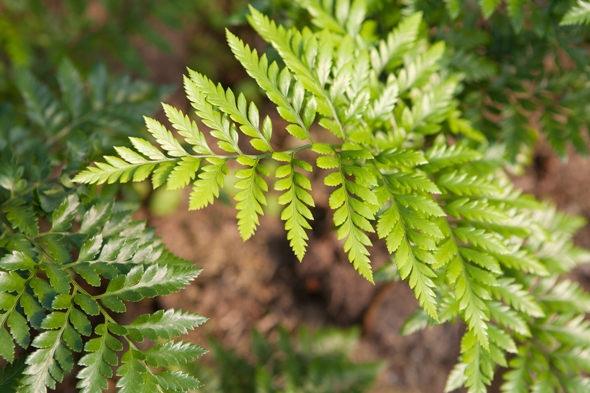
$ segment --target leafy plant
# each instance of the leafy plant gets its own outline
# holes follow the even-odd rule
[[[507,164],[504,144],[491,144],[462,115],[457,98],[458,78],[439,65],[446,48],[442,42],[429,45],[420,13],[407,16],[382,40],[369,33],[364,1],[310,2],[304,2],[319,30],[283,28],[251,7],[248,21],[276,51],[286,66],[271,62],[228,31],[228,41],[233,53],[276,106],[279,115],[288,122],[287,131],[301,141],[298,147],[282,151],[273,146],[271,117],[261,120],[258,108],[243,97],[191,70],[185,80],[186,94],[221,151],[211,148],[197,124],[179,110],[163,105],[169,120],[193,151],[189,152],[173,134],[155,120],[146,119],[148,129],[165,153],[144,139],[131,139],[135,149],[117,148],[118,157],[111,156],[78,174],[73,181],[94,184],[145,180],[151,173],[154,187],[180,188],[194,181],[189,208],[197,210],[213,202],[224,182],[230,160],[245,166],[236,172],[238,226],[245,241],[255,232],[268,189],[266,160],[279,161],[274,189],[284,192],[278,201],[285,206],[282,217],[293,250],[300,259],[304,256],[313,200],[309,191],[311,183],[303,173],[314,170],[312,165],[298,157],[304,149],[317,153],[316,166],[327,171],[323,182],[335,190],[328,196],[338,236],[354,268],[368,280],[407,280],[422,308],[405,330],[461,319],[468,326],[461,345],[461,357],[449,379],[447,392],[464,385],[471,392],[484,392],[493,379],[497,364],[507,368],[503,390],[509,392],[536,390],[578,392],[588,388],[590,381],[578,372],[588,370],[589,326],[583,319],[590,298],[578,285],[558,278],[579,264],[590,260],[590,253],[573,246],[571,236],[584,220],[566,217],[515,190],[503,169]],[[375,234],[385,241],[392,259],[373,274],[369,253]],[[246,137],[259,154],[249,153],[239,139]]]
[[[367,363],[354,363],[349,360],[350,355],[359,340],[359,331],[355,329],[341,330],[333,328],[319,329],[311,332],[303,326],[299,330],[296,340],[291,340],[287,331],[280,328],[278,344],[274,345],[254,330],[252,337],[252,352],[255,357],[254,364],[223,347],[215,341],[211,341],[212,353],[215,360],[215,368],[209,369],[198,362],[190,363],[173,369],[179,368],[183,371],[203,379],[205,386],[199,390],[205,393],[214,392],[224,393],[277,392],[289,391],[293,392],[342,393],[357,393],[369,391],[383,365],[379,362]]]
[[[513,161],[526,161],[539,134],[546,138],[561,157],[566,157],[569,143],[584,156],[588,154],[584,134],[589,127],[588,106],[589,89],[588,52],[585,48],[590,39],[587,26],[578,26],[589,22],[589,3],[585,1],[554,1],[538,2],[523,0],[505,1],[469,0],[447,1],[445,7],[427,0],[408,0],[402,12],[410,13],[421,11],[436,40],[445,40],[449,48],[445,62],[450,70],[462,73],[464,89],[459,95],[461,107],[474,126],[492,140],[506,143],[508,157]],[[383,13],[392,13],[384,2],[377,2]],[[388,16],[379,16],[384,21]]]
[[[2,106],[0,136],[0,310],[0,356],[13,365],[5,367],[0,384],[2,392],[43,392],[52,389],[77,367],[78,387],[81,392],[100,392],[108,387],[108,379],[118,376],[117,386],[121,392],[134,392],[139,390],[184,391],[201,386],[197,379],[179,372],[155,372],[157,368],[187,362],[207,352],[192,343],[171,340],[205,322],[206,318],[196,314],[172,309],[141,315],[129,324],[118,324],[115,314],[126,312],[125,302],[133,302],[178,291],[198,276],[201,270],[168,252],[144,221],[133,221],[129,203],[116,203],[106,190],[99,196],[95,187],[79,186],[71,182],[72,172],[85,165],[89,157],[106,152],[98,141],[102,138],[107,145],[119,141],[122,135],[133,135],[137,126],[135,111],[147,111],[162,91],[146,83],[132,82],[126,76],[109,83],[104,67],[97,67],[85,83],[71,63],[63,62],[58,77],[61,93],[61,101],[29,72],[21,71],[17,81],[25,102],[27,118],[26,123],[6,105]],[[146,339],[159,342],[148,349],[139,349],[136,343]]]
[[[90,65],[109,56],[129,69],[145,74],[148,70],[137,48],[132,42],[132,38],[140,38],[150,45],[166,53],[171,53],[173,48],[170,42],[157,32],[155,21],[173,29],[180,29],[191,23],[199,22],[205,24],[218,23],[225,18],[222,11],[215,3],[198,2],[187,0],[168,2],[137,0],[124,1],[101,0],[94,3],[75,1],[65,1],[51,4],[40,0],[1,0],[0,5],[0,23],[3,33],[0,37],[0,47],[14,66],[32,66],[47,67],[47,60],[55,64],[65,56],[87,61],[86,65]]]

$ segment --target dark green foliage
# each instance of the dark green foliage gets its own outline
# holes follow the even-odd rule
[[[449,48],[444,64],[452,72],[460,72],[463,76],[464,89],[460,94],[461,107],[472,124],[490,139],[505,143],[508,157],[513,161],[523,160],[532,153],[531,149],[539,133],[548,140],[560,157],[566,157],[568,145],[572,144],[579,153],[588,154],[584,134],[590,123],[588,104],[590,95],[588,66],[590,57],[585,47],[590,41],[589,29],[586,25],[590,22],[590,5],[587,1],[561,0],[539,2],[527,0],[461,0],[445,1],[446,9],[437,2],[426,0],[410,0],[405,3],[404,13],[422,11],[428,27],[436,27],[434,40],[445,40]],[[394,13],[386,8],[382,11]]]
[[[139,130],[143,122],[143,114],[152,112],[157,108],[158,102],[171,92],[171,86],[160,87],[144,81],[130,79],[129,74],[114,78],[109,76],[104,65],[100,64],[94,67],[87,77],[83,78],[75,66],[68,59],[61,61],[57,74],[60,95],[55,94],[47,84],[40,81],[29,71],[22,69],[16,74],[16,82],[21,98],[16,103],[0,103],[0,148],[8,144],[16,147],[16,153],[21,154],[27,151],[36,151],[36,160],[58,159],[67,161],[67,169],[68,173],[81,167],[86,159],[92,159],[105,153],[113,151],[113,145],[127,142],[129,136],[139,135]],[[27,171],[43,170],[43,173],[31,173],[38,180],[48,176],[48,167],[39,165]],[[48,148],[54,148],[55,157],[49,157]],[[25,113],[29,121],[23,122],[19,116]]]
[[[0,318],[0,356],[10,363],[4,370],[0,384],[2,392],[43,392],[54,388],[78,365],[78,387],[81,392],[100,392],[108,387],[108,380],[118,374],[120,391],[156,390],[187,391],[201,385],[198,380],[183,373],[157,372],[152,368],[187,362],[206,353],[203,349],[189,343],[170,340],[204,323],[207,319],[196,314],[171,309],[141,316],[129,325],[118,325],[115,314],[126,311],[126,303],[179,291],[199,275],[200,269],[168,252],[152,228],[147,228],[144,221],[133,221],[129,204],[117,203],[105,191],[101,197],[95,187],[77,186],[71,182],[72,172],[86,164],[91,157],[112,150],[112,144],[135,133],[142,113],[149,111],[165,91],[148,84],[123,77],[110,81],[103,66],[96,67],[85,82],[71,63],[64,61],[59,70],[60,99],[28,71],[20,71],[17,82],[25,103],[23,111],[2,105],[0,129]],[[145,339],[161,342],[147,350],[139,350],[135,343]],[[27,122],[16,115],[26,112]]]
[[[305,328],[300,328],[296,340],[291,340],[287,332],[281,328],[278,343],[273,344],[261,336],[257,331],[253,331],[252,353],[255,357],[254,363],[238,356],[235,352],[224,348],[215,341],[211,341],[215,363],[215,369],[209,369],[198,363],[179,367],[184,371],[203,378],[205,386],[199,390],[204,392],[235,393],[263,392],[278,393],[283,391],[324,393],[357,393],[369,391],[384,363],[354,363],[348,358],[360,338],[357,330],[320,329],[310,332]]]
[[[179,29],[197,23],[217,26],[221,25],[226,17],[220,5],[208,2],[189,0],[179,0],[172,2],[166,2],[150,0],[133,0],[127,1],[103,0],[93,2],[70,0],[51,3],[41,0],[0,0],[0,28],[3,32],[0,50],[5,53],[12,66],[25,66],[48,67],[42,62],[48,60],[54,64],[64,56],[85,60],[84,66],[88,66],[107,57],[112,58],[129,69],[146,74],[148,70],[136,46],[132,42],[133,38],[139,37],[153,47],[168,53],[172,52],[172,46],[156,28],[159,23],[173,29]]]
[[[272,159],[282,163],[275,173],[275,189],[286,191],[281,200],[287,235],[298,258],[304,255],[310,216],[308,207],[315,203],[307,191],[311,185],[303,173],[314,168],[297,157],[300,150],[310,149],[317,154],[316,163],[331,191],[329,201],[337,234],[355,269],[370,281],[406,279],[423,309],[405,326],[408,333],[425,326],[461,320],[467,324],[459,361],[449,379],[447,391],[466,385],[470,393],[483,393],[492,382],[497,366],[506,367],[504,391],[513,392],[528,390],[577,392],[589,382],[577,372],[586,368],[590,346],[585,338],[590,331],[583,319],[589,296],[575,285],[563,284],[559,276],[590,260],[590,252],[574,247],[571,238],[584,220],[569,218],[515,190],[504,169],[521,149],[514,138],[531,142],[520,130],[528,127],[517,103],[506,102],[504,109],[512,114],[504,118],[504,142],[492,143],[462,115],[462,102],[456,99],[464,74],[450,73],[443,43],[429,44],[421,13],[408,15],[381,39],[370,31],[371,20],[364,20],[368,12],[362,0],[328,2],[308,0],[299,2],[308,10],[317,29],[284,28],[251,7],[248,21],[281,58],[285,66],[269,60],[228,32],[228,42],[237,59],[276,105],[278,113],[288,124],[287,131],[301,142],[290,150],[277,151],[271,142],[272,124],[268,116],[262,122],[256,105],[191,70],[185,80],[187,96],[222,151],[210,149],[197,125],[178,111],[165,107],[170,121],[189,146],[185,146],[158,122],[147,119],[148,129],[165,152],[144,140],[132,139],[135,150],[118,150],[119,157],[109,156],[75,176],[77,182],[95,184],[143,180],[151,174],[154,186],[182,187],[196,177],[190,208],[203,208],[218,196],[228,170],[226,164],[233,159],[246,168],[236,171],[238,225],[245,240],[256,230],[271,175],[263,162]],[[370,254],[374,233],[386,242],[392,260],[373,274]],[[238,140],[245,137],[259,154],[243,153]],[[318,143],[313,139],[323,131],[333,143]],[[484,12],[491,14],[495,6],[490,2]],[[471,75],[474,82],[486,75]]]

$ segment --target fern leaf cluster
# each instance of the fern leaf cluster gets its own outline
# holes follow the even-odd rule
[[[126,304],[179,291],[197,277],[201,271],[192,264],[171,254],[144,221],[133,221],[130,206],[118,203],[106,195],[99,197],[94,187],[78,186],[71,183],[72,173],[95,154],[104,153],[99,143],[92,150],[86,144],[100,136],[108,145],[122,140],[121,135],[135,135],[137,126],[136,111],[149,109],[156,89],[124,78],[109,82],[104,67],[97,67],[86,81],[69,61],[64,61],[58,73],[61,100],[44,84],[23,70],[17,82],[23,95],[28,121],[19,121],[11,110],[2,111],[2,128],[0,137],[0,356],[11,365],[5,367],[0,384],[2,392],[44,392],[57,389],[66,376],[75,370],[80,392],[101,392],[109,387],[109,380],[116,380],[120,391],[189,391],[202,385],[197,379],[185,373],[165,371],[158,372],[159,368],[189,362],[207,352],[196,345],[175,339],[205,322],[206,318],[197,314],[170,309],[140,316],[124,326],[117,315],[127,310]],[[113,158],[103,169],[109,168],[105,181],[131,175],[126,165],[142,165],[145,160],[128,147],[118,147],[117,152],[128,161]],[[170,149],[180,145],[172,138],[162,134],[161,143],[170,143]],[[164,156],[154,146],[147,153],[159,159]],[[156,342],[151,348],[136,345],[146,339]],[[153,167],[142,169],[149,174]],[[68,135],[67,146],[62,138]]]
[[[195,314],[171,310],[150,315],[143,315],[128,325],[117,325],[112,313],[126,312],[125,303],[179,291],[201,272],[189,262],[173,258],[145,224],[131,221],[131,212],[113,212],[113,203],[100,201],[84,206],[75,193],[69,195],[52,215],[52,230],[31,235],[14,232],[3,239],[4,247],[16,236],[21,236],[21,243],[17,249],[4,255],[0,260],[2,291],[2,349],[0,355],[10,363],[14,360],[16,344],[25,349],[30,346],[35,349],[27,358],[19,391],[39,392],[54,388],[73,367],[72,352],[82,353],[81,365],[85,366],[77,375],[80,380],[78,387],[85,392],[98,392],[107,387],[107,379],[112,377],[111,366],[119,366],[119,358],[114,352],[124,350],[122,339],[129,348],[122,357],[123,363],[118,369],[120,387],[134,391],[138,386],[147,389],[178,385],[183,391],[199,386],[199,382],[187,376],[155,373],[146,366],[158,367],[168,348],[162,344],[147,351],[139,351],[133,342],[142,342],[146,338],[153,341],[168,340],[202,324],[206,319]],[[96,294],[81,287],[77,280],[82,280],[97,288],[105,280],[109,281],[104,293]],[[184,361],[200,356],[205,351],[186,342],[187,356]],[[67,232],[64,228],[70,225],[76,216],[83,217],[80,224],[85,232]],[[105,321],[94,327],[90,324],[89,317],[98,315]],[[79,250],[78,259],[70,257],[70,246]],[[32,328],[40,332],[34,340],[30,340]],[[98,336],[83,343],[93,333]]]
[[[586,1],[552,1],[537,3],[525,0],[498,1],[494,0],[471,0],[445,1],[445,7],[433,7],[430,3],[419,0],[405,1],[404,14],[423,12],[425,21],[434,33],[435,40],[445,40],[449,48],[442,64],[449,72],[458,72],[465,85],[459,97],[466,116],[489,140],[505,143],[507,156],[514,163],[528,162],[532,153],[531,147],[539,137],[547,139],[561,158],[568,155],[568,145],[572,145],[578,153],[588,155],[584,134],[590,123],[587,113],[588,73],[585,68],[589,61],[588,52],[580,47],[580,43],[588,44],[589,38],[586,26],[590,21],[590,4]],[[379,23],[385,23],[394,13],[382,1],[373,5],[380,8]],[[541,114],[539,123],[530,121],[535,112]],[[554,64],[550,66],[541,59],[556,58]],[[534,48],[534,53],[526,53],[526,48]],[[564,53],[562,58],[556,59],[557,53]],[[482,19],[487,21],[483,24],[477,22]],[[572,61],[577,67],[571,67]]]
[[[296,148],[282,151],[273,145],[271,120],[260,121],[258,109],[242,97],[194,72],[185,78],[185,89],[198,117],[211,129],[210,134],[218,145],[210,150],[196,124],[180,112],[166,106],[169,120],[183,138],[183,145],[155,120],[147,120],[148,130],[164,152],[148,142],[133,142],[137,151],[107,158],[77,175],[74,181],[93,184],[144,179],[151,173],[153,185],[179,188],[195,179],[190,208],[202,208],[217,198],[232,159],[245,168],[236,171],[238,229],[245,240],[252,236],[263,213],[270,174],[264,161],[277,160],[275,189],[284,192],[278,201],[285,206],[282,215],[290,244],[299,259],[304,257],[310,227],[311,183],[304,173],[314,170],[312,164],[301,159],[298,152],[309,149],[316,154],[315,166],[323,170],[324,184],[332,189],[328,198],[337,234],[354,268],[369,281],[406,279],[423,309],[408,322],[406,332],[449,321],[462,320],[468,327],[461,344],[461,356],[447,383],[448,392],[465,385],[471,393],[486,392],[498,367],[506,367],[504,391],[540,390],[545,385],[573,393],[589,382],[576,373],[589,346],[584,339],[588,325],[583,321],[587,295],[574,286],[559,283],[557,276],[588,260],[588,253],[574,247],[570,238],[581,222],[569,223],[561,214],[514,190],[506,173],[503,146],[490,146],[485,137],[464,118],[457,97],[458,77],[446,71],[444,44],[428,45],[420,14],[409,15],[382,40],[363,33],[365,13],[363,1],[322,2],[309,0],[299,2],[308,10],[317,29],[288,29],[275,23],[254,8],[250,8],[249,23],[280,55],[285,67],[269,61],[228,32],[228,40],[235,56],[277,107],[278,114],[289,123],[285,130],[301,141]],[[382,268],[373,273],[369,251],[377,238],[384,239],[391,256]],[[237,141],[245,137],[260,154],[244,154]],[[314,136],[327,132],[332,143],[315,143]],[[484,12],[491,16],[499,2],[485,2]],[[198,170],[204,159],[208,164]]]

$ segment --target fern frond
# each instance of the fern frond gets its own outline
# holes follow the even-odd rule
[[[240,190],[234,197],[238,202],[236,206],[238,222],[238,226],[241,237],[246,240],[253,235],[259,222],[258,215],[263,215],[262,205],[266,205],[266,199],[263,193],[268,191],[268,186],[260,174],[268,176],[269,172],[267,168],[259,162],[261,160],[243,156],[237,159],[242,164],[251,168],[238,170],[235,175],[239,179],[234,186]]]
[[[162,148],[168,152],[168,154],[174,157],[183,157],[188,155],[186,151],[182,147],[178,141],[173,137],[172,133],[165,128],[162,124],[155,120],[147,117],[144,117],[148,130],[156,140]]]
[[[72,350],[78,352],[82,351],[82,341],[79,334],[70,323],[70,314],[73,308],[73,303],[70,297],[70,305],[56,308],[66,308],[66,312],[54,311],[43,320],[41,327],[47,329],[33,340],[32,346],[38,349],[26,358],[27,368],[22,372],[25,376],[22,381],[23,392],[46,392],[47,388],[55,389],[56,383],[62,381],[65,373],[71,372],[73,367]]]
[[[105,325],[98,325],[95,331],[99,336],[88,341],[83,349],[88,353],[80,359],[79,364],[86,367],[81,369],[77,375],[79,381],[76,387],[79,388],[81,393],[102,393],[102,390],[108,388],[108,383],[107,378],[113,377],[112,366],[117,366],[119,362],[117,356],[114,351],[122,349],[122,346],[118,340],[108,333]]]
[[[189,362],[207,353],[207,351],[189,342],[173,341],[169,341],[165,343],[157,345],[144,352],[148,364],[153,367],[168,367],[171,365],[177,365]]]
[[[465,219],[489,223],[502,223],[507,221],[509,217],[501,210],[489,204],[487,200],[484,199],[472,200],[468,198],[458,198],[445,205],[445,211],[450,215],[459,219],[462,215]]]
[[[96,162],[94,167],[89,167],[85,170],[77,174],[73,181],[81,183],[94,184],[102,184],[106,182],[110,184],[117,182],[126,182],[130,180],[137,181],[143,181],[153,172],[152,180],[155,189],[166,182],[176,163],[182,160],[179,158],[168,158],[152,145],[148,142],[139,138],[130,138],[137,150],[149,157],[148,159],[128,148],[124,147],[116,147],[115,149],[121,158],[110,156],[104,156],[108,163]],[[177,157],[186,156],[187,154],[167,130],[162,130],[162,125],[158,126],[152,121],[152,128],[159,130],[159,140],[164,142],[170,150],[170,154],[175,154]],[[169,138],[173,139],[175,143],[171,142]]]
[[[392,32],[388,34],[387,38],[379,42],[376,47],[371,49],[371,64],[377,75],[389,66],[395,66],[396,62],[400,61],[407,52],[409,52],[416,43],[419,27],[422,21],[422,13],[416,13],[403,19],[400,23]]]
[[[373,282],[372,273],[370,265],[369,253],[366,247],[373,245],[365,232],[375,232],[369,220],[374,219],[374,210],[378,205],[377,197],[367,187],[375,184],[376,180],[369,172],[353,166],[344,164],[341,160],[349,155],[360,154],[353,152],[344,152],[338,153],[332,150],[328,150],[330,155],[318,157],[318,166],[322,168],[338,168],[337,172],[330,173],[324,180],[325,185],[338,187],[336,191],[332,192],[329,199],[330,207],[335,210],[334,215],[334,222],[338,229],[338,240],[345,239],[344,249],[355,268],[362,276]],[[355,181],[351,181],[346,178],[346,174],[355,176]],[[319,149],[318,143],[314,148]]]
[[[578,0],[577,4],[571,8],[569,10],[564,16],[560,23],[562,25],[586,25],[590,24],[590,2],[582,0]]]
[[[448,270],[448,280],[455,285],[455,291],[456,297],[460,302],[459,306],[460,310],[464,312],[464,317],[468,325],[469,329],[468,333],[472,333],[479,343],[485,350],[489,350],[489,340],[488,336],[489,320],[488,310],[485,301],[488,297],[488,286],[496,284],[495,278],[487,273],[483,270],[467,264],[461,257],[457,257],[450,262]]]
[[[482,177],[470,176],[467,173],[458,171],[449,171],[440,176],[435,182],[438,186],[444,190],[447,190],[457,195],[493,195],[499,193],[500,189],[496,186]]]
[[[306,8],[312,17],[311,22],[321,29],[329,29],[335,32],[343,35],[346,34],[345,25],[349,14],[350,2],[348,1],[338,1],[334,10],[327,7],[328,4],[324,4],[317,0],[299,0],[297,1],[302,7]],[[333,10],[335,15],[331,15]]]
[[[175,108],[167,104],[162,105],[167,117],[172,125],[178,132],[182,136],[184,137],[187,143],[193,145],[193,150],[199,154],[208,155],[213,153],[209,147],[203,133],[200,132],[195,122]]]
[[[452,166],[460,165],[480,159],[483,156],[478,152],[460,145],[455,144],[451,146],[442,145],[434,146],[431,149],[427,150],[424,156],[426,160],[421,167],[424,171],[431,173]]]
[[[590,295],[585,292],[578,284],[569,280],[563,280],[556,284],[552,279],[547,284],[543,283],[542,287],[548,286],[551,288],[546,293],[536,296],[537,300],[553,312],[566,314],[571,312],[580,313],[586,313],[590,312]]]
[[[486,386],[491,384],[495,370],[494,363],[491,357],[492,351],[485,350],[476,338],[474,333],[470,331],[463,336],[461,344],[462,361],[465,365],[464,372],[464,384],[468,389],[468,393],[484,393],[488,390]]]
[[[531,333],[527,323],[518,313],[509,307],[502,304],[496,301],[487,301],[486,305],[490,313],[491,318],[503,327],[511,329],[515,332],[525,337],[530,337]]]
[[[123,355],[122,360],[123,364],[117,368],[117,375],[121,377],[116,384],[120,392],[128,392],[128,393],[140,391],[170,391],[187,392],[202,386],[199,380],[185,373],[180,372],[166,371],[155,373],[145,364],[150,359],[153,363],[155,351],[149,354],[149,350],[144,352],[133,349],[131,349]],[[197,351],[192,351],[195,355]]]
[[[401,279],[409,278],[409,286],[414,289],[415,295],[419,300],[420,304],[433,319],[438,320],[436,296],[433,290],[435,286],[432,278],[437,276],[427,264],[434,263],[434,258],[427,251],[436,248],[433,239],[443,236],[437,226],[431,227],[417,224],[417,217],[413,217],[414,212],[410,210],[403,210],[398,207],[399,196],[395,194],[396,188],[390,182],[388,177],[384,176],[385,185],[381,186],[387,194],[379,199],[382,204],[391,199],[391,206],[382,212],[377,222],[377,232],[380,238],[386,238],[387,247],[390,253],[395,253],[395,262],[399,270]],[[417,246],[411,245],[410,241],[415,242]],[[436,216],[440,212],[435,210]],[[414,230],[419,229],[422,233]],[[423,213],[427,216],[432,215]]]
[[[4,207],[2,212],[6,213],[6,217],[8,220],[14,227],[31,236],[37,236],[39,232],[39,228],[38,219],[33,210],[30,206],[23,205],[21,201],[16,200],[16,201]]]
[[[525,290],[521,284],[516,283],[514,279],[508,278],[498,278],[498,286],[491,288],[496,298],[500,298],[513,308],[525,314],[535,317],[541,317],[546,316],[544,312],[532,296]]]
[[[255,149],[265,152],[269,151],[273,152],[270,142],[272,131],[272,126],[270,118],[266,116],[262,124],[262,131],[260,128],[260,116],[256,105],[252,102],[248,105],[244,95],[240,94],[236,100],[235,96],[231,89],[224,90],[220,84],[216,86],[214,83],[204,76],[189,69],[190,76],[196,87],[204,94],[207,101],[231,117],[231,119],[240,124],[240,130],[245,134],[253,138],[250,142]]]
[[[226,31],[228,42],[231,49],[236,57],[242,64],[250,76],[255,79],[258,84],[266,93],[269,99],[277,105],[277,109],[282,118],[292,123],[292,125],[287,126],[287,130],[294,136],[299,139],[309,139],[309,127],[313,121],[313,116],[315,116],[315,109],[311,115],[306,113],[305,119],[301,117],[303,91],[297,91],[297,86],[293,86],[293,101],[290,103],[288,95],[292,77],[287,67],[280,71],[275,61],[269,67],[266,55],[264,53],[259,59],[256,49],[250,51],[250,47],[228,31]],[[299,97],[302,99],[295,99]]]
[[[429,48],[410,62],[404,65],[404,66],[400,71],[398,77],[398,82],[400,90],[400,94],[415,86],[436,71],[438,67],[437,62],[442,58],[445,48],[444,42],[438,42]]]
[[[323,124],[338,136],[344,138],[344,131],[338,115],[332,102],[324,87],[331,68],[333,43],[327,34],[322,35],[322,43],[318,42],[317,38],[308,31],[300,32],[294,29],[287,31],[281,26],[277,27],[275,23],[250,6],[249,22],[259,34],[277,50],[288,67],[294,75],[303,85],[305,89],[314,94],[318,105],[317,110],[322,115],[331,117],[335,120]],[[348,73],[352,73],[352,68],[348,68]],[[337,86],[338,84],[336,80],[332,86]],[[304,47],[300,48],[301,43]]]
[[[152,341],[156,341],[161,338],[168,340],[172,337],[187,334],[188,330],[192,330],[208,320],[197,314],[186,312],[179,310],[168,309],[167,311],[160,310],[152,314],[146,314],[142,315],[129,324],[124,326],[130,338],[138,342],[143,341],[144,337]]]
[[[201,269],[193,268],[177,268],[155,265],[150,266],[146,269],[140,265],[135,267],[126,275],[120,275],[111,280],[104,294],[96,296],[95,299],[99,300],[107,307],[116,312],[122,312],[126,310],[122,300],[131,301],[138,301],[146,297],[152,297],[160,295],[166,295],[178,291],[199,275]]]
[[[274,188],[278,191],[288,190],[280,196],[278,202],[282,205],[287,205],[284,209],[281,215],[281,219],[285,221],[285,228],[288,232],[287,237],[294,252],[297,257],[301,261],[305,253],[308,237],[304,229],[311,229],[308,220],[314,220],[311,212],[307,206],[315,206],[313,199],[307,190],[311,190],[311,183],[307,178],[295,170],[295,165],[307,171],[311,171],[312,167],[306,162],[294,159],[293,155],[282,158],[288,161],[288,164],[278,167],[275,172],[275,177],[280,178],[286,178],[276,182]]]
[[[213,203],[215,198],[219,197],[219,191],[224,185],[224,178],[223,176],[228,174],[226,160],[218,158],[208,158],[207,161],[211,163],[202,167],[197,181],[195,181],[193,190],[190,195],[189,210],[197,210]]]
[[[211,135],[219,140],[217,143],[220,148],[227,152],[240,152],[238,144],[238,133],[235,125],[231,123],[226,115],[215,110],[213,106],[206,99],[205,95],[189,77],[184,76],[184,87],[191,104],[196,110],[197,115],[202,119],[203,123],[212,129]]]

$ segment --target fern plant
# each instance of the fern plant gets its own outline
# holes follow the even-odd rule
[[[294,252],[301,259],[305,252],[313,199],[309,191],[311,183],[304,173],[313,171],[313,165],[301,159],[303,149],[316,152],[315,166],[325,171],[324,183],[334,189],[328,197],[338,235],[353,267],[368,281],[406,279],[422,309],[407,325],[406,331],[460,319],[468,326],[461,345],[461,357],[449,379],[447,392],[465,385],[470,392],[485,392],[498,366],[507,367],[503,388],[507,393],[534,390],[579,392],[589,388],[590,380],[579,375],[579,369],[588,371],[589,325],[583,320],[590,298],[578,285],[557,278],[590,258],[590,253],[573,246],[571,236],[583,220],[567,218],[514,189],[504,170],[505,145],[492,145],[463,117],[456,97],[458,78],[439,65],[445,53],[444,43],[428,44],[420,14],[409,15],[381,41],[367,33],[366,9],[363,0],[324,2],[304,1],[318,30],[289,28],[278,26],[254,8],[250,8],[249,23],[278,53],[284,65],[269,60],[228,31],[230,50],[276,106],[279,116],[290,124],[285,129],[300,142],[297,147],[281,151],[273,143],[271,117],[261,118],[256,105],[191,70],[184,83],[188,99],[218,145],[214,150],[193,119],[166,104],[163,109],[184,143],[157,121],[146,119],[149,132],[163,151],[144,139],[132,138],[134,149],[117,148],[118,157],[109,156],[75,176],[74,182],[96,184],[145,180],[150,174],[154,187],[180,188],[193,183],[189,208],[200,209],[212,203],[222,189],[230,160],[245,167],[236,171],[236,202],[238,226],[244,241],[253,235],[263,214],[270,173],[264,161],[277,160],[274,188],[282,193],[279,200],[285,207],[281,216]],[[374,273],[371,266],[370,249],[377,237],[384,240],[392,258]],[[258,153],[248,152],[240,139],[246,138]]]
[[[462,73],[464,88],[459,97],[466,117],[491,140],[505,142],[508,157],[514,162],[525,162],[532,153],[532,147],[539,136],[547,140],[561,157],[565,158],[570,144],[580,153],[587,155],[588,150],[584,135],[589,127],[588,106],[589,89],[588,52],[584,47],[589,42],[590,4],[586,1],[557,1],[537,2],[525,0],[504,1],[488,0],[460,0],[446,1],[443,8],[436,2],[422,0],[404,0],[404,13],[422,12],[435,40],[445,40],[450,48],[444,62],[448,69]],[[380,11],[391,16],[393,10],[384,2],[374,2]],[[379,15],[380,20],[388,21],[388,16]]]
[[[146,228],[145,221],[133,221],[129,204],[115,202],[108,192],[98,195],[95,187],[79,186],[71,182],[72,172],[85,164],[92,155],[105,153],[97,142],[91,149],[84,144],[102,137],[108,145],[120,139],[122,133],[134,134],[136,126],[132,113],[137,110],[148,110],[155,88],[124,78],[109,82],[104,67],[97,68],[86,84],[72,64],[66,61],[62,65],[58,77],[62,100],[58,100],[52,91],[26,71],[19,74],[18,83],[23,95],[28,119],[23,121],[6,105],[0,107],[0,241],[0,356],[11,364],[4,369],[0,383],[1,392],[45,392],[56,387],[77,366],[78,389],[82,392],[100,392],[108,387],[108,380],[118,377],[117,386],[121,392],[152,391],[187,391],[201,385],[197,379],[180,372],[156,372],[157,368],[184,363],[207,352],[194,344],[172,339],[205,322],[206,318],[197,314],[171,309],[139,316],[129,324],[119,324],[117,314],[126,312],[126,303],[179,291],[201,273],[194,264],[176,257],[166,250],[152,228]],[[149,348],[136,345],[146,339],[157,343]]]

